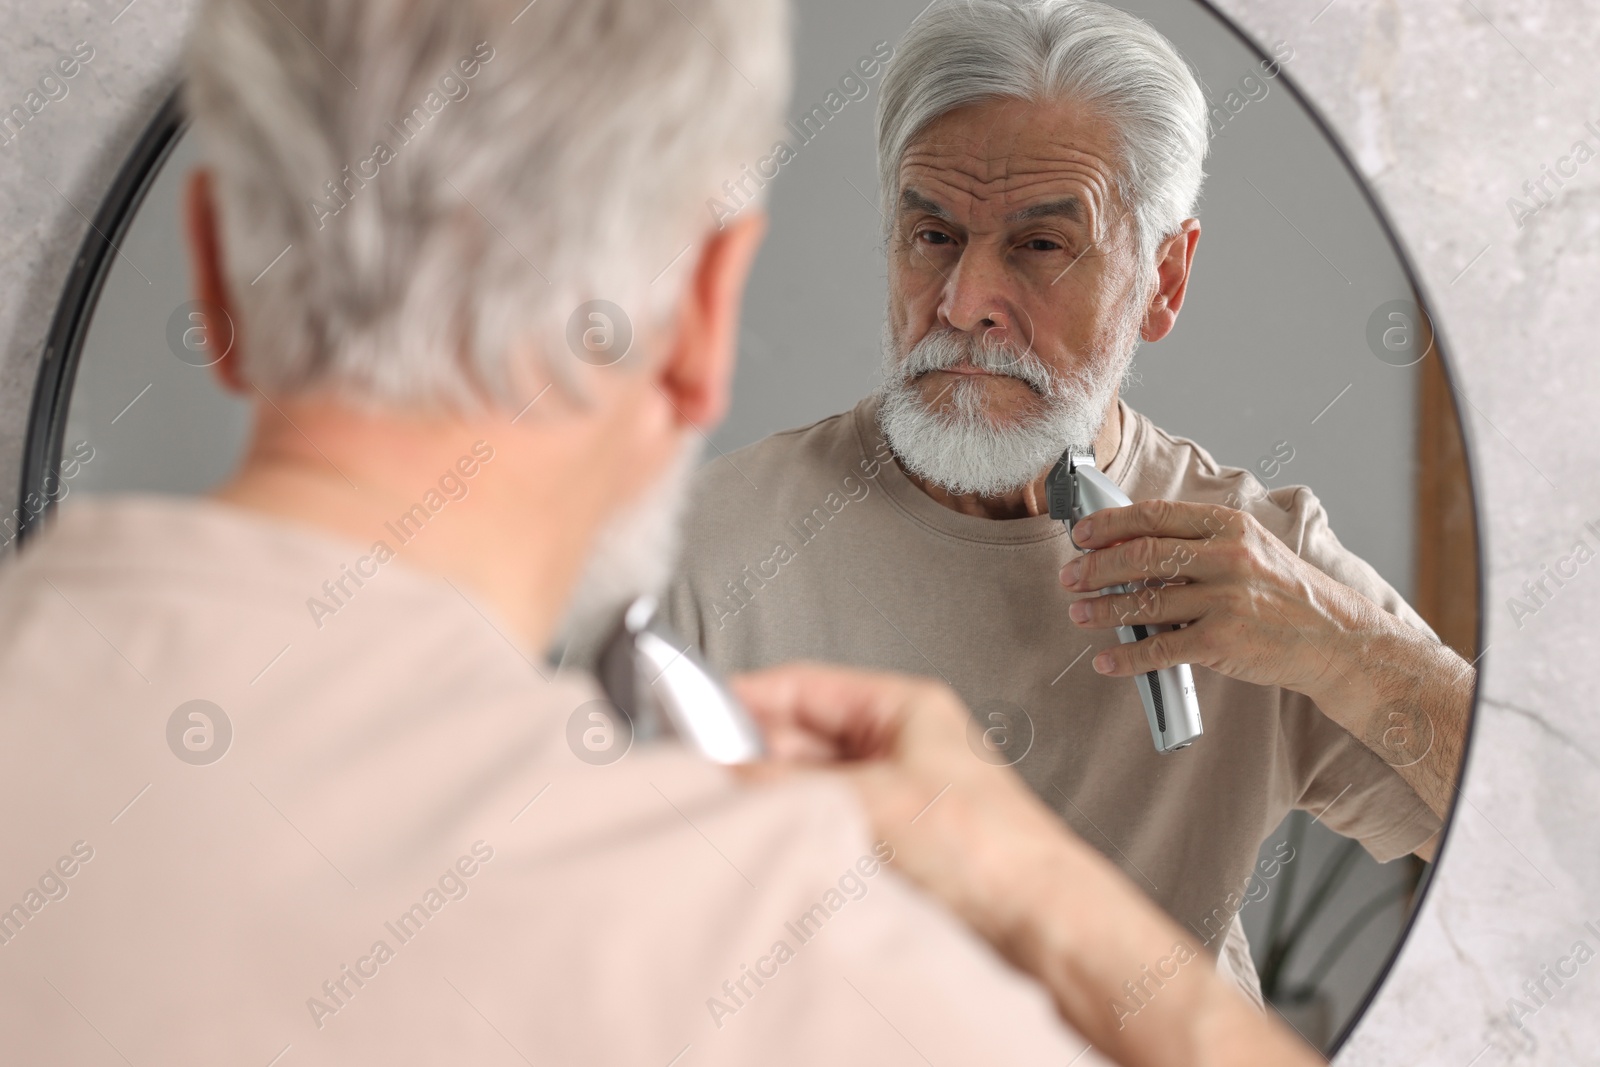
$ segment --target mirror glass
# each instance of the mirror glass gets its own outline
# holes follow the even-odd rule
[[[1123,5],[1162,31],[1194,66],[1211,107],[1211,147],[1200,214],[1203,230],[1186,303],[1173,333],[1139,349],[1123,398],[1157,427],[1200,444],[1220,464],[1249,471],[1261,490],[1311,486],[1343,546],[1365,561],[1468,661],[1477,658],[1477,554],[1469,483],[1453,393],[1406,264],[1361,184],[1292,88],[1297,41],[1262,42],[1258,52],[1208,7],[1190,0],[1126,0]],[[772,434],[847,412],[879,387],[887,273],[877,189],[873,119],[882,75],[870,61],[890,53],[924,0],[806,0],[798,9],[798,63],[787,159],[766,184],[772,226],[748,288],[733,408],[704,453],[707,464],[738,465],[737,451]],[[249,429],[249,405],[216,386],[194,312],[178,204],[196,147],[183,136],[162,164],[122,239],[93,312],[70,391],[62,453],[93,457],[75,467],[66,495],[117,491],[201,493],[226,478],[241,453]],[[1179,917],[1205,939],[1204,915],[1239,916],[1267,1001],[1320,1048],[1332,1049],[1381,978],[1417,904],[1427,866],[1410,854],[1385,864],[1329,828],[1340,797],[1263,826],[1238,828],[1261,839],[1258,863],[1237,891]],[[1063,778],[1046,782],[1024,753],[1012,761],[1076,830],[1143,884],[1181,877],[1190,832],[1135,781],[1111,790]],[[1081,662],[1058,677],[1063,705],[1024,708],[1038,758],[1070,703]],[[881,620],[945,669],[960,674],[961,645],[918,634],[918,618]],[[1160,774],[1188,759],[1214,775],[1232,773],[1215,728],[1189,751],[1161,757]],[[1164,849],[1111,829],[1163,818],[1172,838]],[[1006,694],[971,691],[956,683],[972,707],[1006,703]],[[929,609],[938,612],[939,575],[929,575]],[[974,617],[970,626],[1000,631],[1005,620]],[[844,602],[840,612],[871,616],[865,604]],[[1229,714],[1226,707],[1204,707],[1209,724]],[[732,579],[747,559],[728,560]],[[1270,809],[1247,802],[1229,811]]]

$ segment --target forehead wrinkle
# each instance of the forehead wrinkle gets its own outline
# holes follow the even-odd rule
[[[1012,213],[1012,209],[1024,210],[1040,202],[1077,200],[1085,211],[1079,221],[1092,222],[1104,214],[1107,206],[1107,186],[1092,168],[1077,166],[1060,169],[1033,169],[986,179],[960,167],[945,167],[907,160],[904,176],[904,189],[942,203],[947,212],[957,205],[951,203],[950,192],[966,200],[966,213]],[[908,197],[902,193],[902,204],[910,206]]]
[[[1026,150],[1018,150],[1018,144],[1026,131],[1012,131],[1010,142],[1002,149],[994,148],[994,139],[1000,135],[1000,131],[988,131],[980,138],[918,138],[905,148],[902,163],[921,156],[941,157],[965,156],[968,160],[985,165],[980,169],[1001,175],[1017,169],[1028,170],[1030,162],[1041,167],[1077,163],[1109,174],[1114,170],[1109,157],[1060,142],[1040,139]]]
[[[1113,185],[1109,162],[1095,154],[1057,143],[1042,143],[1043,153],[1010,151],[1001,153],[973,151],[981,145],[987,148],[994,144],[991,134],[978,139],[922,139],[909,146],[902,161],[902,176],[915,169],[927,170],[935,181],[979,202],[994,201],[1008,207],[1030,196],[1037,185],[1064,182],[1082,186],[1085,195],[1081,196],[1093,215],[1102,215],[1108,206]],[[905,180],[905,184],[927,185],[925,181]],[[1010,140],[1014,147],[1021,133],[1014,133]]]

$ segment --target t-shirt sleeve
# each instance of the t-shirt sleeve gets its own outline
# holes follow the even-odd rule
[[[1396,769],[1329,718],[1307,696],[1282,689],[1281,715],[1296,795],[1294,806],[1310,812],[1339,835],[1357,839],[1378,862],[1385,863],[1410,853],[1438,832],[1442,824]]]
[[[1437,635],[1411,606],[1371,565],[1344,546],[1333,531],[1321,502],[1308,487],[1294,487],[1290,509],[1297,522],[1298,542],[1296,549],[1299,555],[1331,577],[1357,591],[1387,611],[1437,640]]]
[[[1437,833],[1443,824],[1394,767],[1324,714],[1308,696],[1284,690],[1280,710],[1295,776],[1296,807],[1310,811],[1337,833],[1357,839],[1381,863],[1408,854]],[[1291,521],[1285,540],[1300,556],[1326,574],[1358,592],[1403,621],[1438,640],[1424,620],[1372,566],[1343,546],[1331,528],[1325,510],[1311,489],[1301,486],[1272,491],[1273,502],[1287,511]]]

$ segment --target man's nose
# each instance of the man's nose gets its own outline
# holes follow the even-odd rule
[[[1014,335],[1019,325],[1003,264],[994,257],[969,246],[946,279],[944,296],[939,308],[941,324],[984,339],[996,344],[1020,339]]]

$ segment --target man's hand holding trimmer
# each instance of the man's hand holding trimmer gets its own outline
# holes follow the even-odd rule
[[[1072,529],[1073,542],[1086,553],[1063,568],[1061,582],[1068,591],[1093,594],[1107,587],[1129,585],[1137,591],[1075,600],[1068,611],[1075,624],[1090,630],[1144,623],[1182,626],[1137,642],[1106,649],[1095,656],[1094,669],[1102,674],[1131,677],[1184,662],[1257,685],[1283,687],[1309,696],[1326,715],[1396,768],[1435,813],[1443,818],[1450,809],[1473,698],[1475,669],[1454,651],[1311,565],[1246,511],[1209,504],[1150,500],[1101,511]]]

